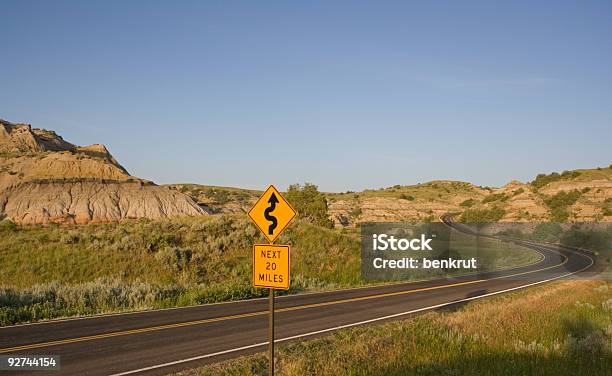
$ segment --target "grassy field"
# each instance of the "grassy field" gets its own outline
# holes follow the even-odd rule
[[[325,338],[278,346],[276,363],[277,374],[285,376],[312,375],[330,376],[343,375],[573,375],[609,375],[612,368],[612,284],[599,281],[562,281],[531,288],[517,292],[476,301],[455,309],[433,312],[398,322],[341,330]],[[232,375],[266,375],[267,357],[262,353],[182,372],[176,376]]]
[[[0,226],[0,280],[3,286],[21,288],[43,283],[58,282],[69,284],[87,282],[100,277],[116,277],[128,282],[140,280],[145,282],[165,284],[230,282],[234,280],[247,280],[250,275],[250,250],[253,243],[267,243],[245,215],[224,215],[156,221],[142,220],[111,224],[79,226]],[[294,245],[294,272],[300,288],[305,282],[304,275],[317,275],[327,284],[349,285],[355,283],[358,272],[358,235],[354,232],[348,235],[338,231],[323,229],[297,220],[282,236],[278,241]],[[308,285],[317,284],[313,279]],[[323,258],[326,265],[320,264]]]
[[[81,226],[16,226],[4,220],[0,224],[0,326],[60,317],[180,306],[259,297],[267,291],[251,287],[251,248],[253,243],[265,243],[264,239],[245,215],[218,215],[157,221],[142,220],[119,223]],[[357,230],[326,229],[298,220],[280,237],[279,242],[292,245],[292,289],[285,293],[336,289],[361,285],[359,234]],[[527,250],[516,252],[501,248],[499,252],[508,253],[511,257],[496,257],[494,267],[532,263],[535,254]]]
[[[266,291],[251,287],[251,248],[253,243],[265,243],[264,239],[244,215],[225,215],[158,221],[129,221],[125,223],[66,227],[15,226],[3,221],[0,230],[0,325],[51,318],[138,309],[160,308],[248,298],[260,296]],[[292,292],[353,286],[360,283],[358,239],[355,234],[347,235],[334,230],[327,230],[298,221],[280,237],[279,242],[292,244]]]

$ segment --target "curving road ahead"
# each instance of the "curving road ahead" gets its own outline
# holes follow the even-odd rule
[[[124,375],[135,374],[160,375],[210,362],[265,350],[267,343],[267,298],[171,309],[53,321],[0,328],[0,355],[33,354],[61,356],[61,370],[50,372],[36,371],[31,374],[74,375]],[[555,246],[516,241],[516,243],[539,252],[544,256],[540,262],[520,268],[441,280],[395,284],[335,291],[284,296],[276,298],[275,330],[277,343],[324,335],[334,330],[353,326],[404,318],[412,314],[458,304],[472,300],[535,285],[583,271],[594,265],[590,255]],[[446,218],[442,219],[457,230],[466,231]]]

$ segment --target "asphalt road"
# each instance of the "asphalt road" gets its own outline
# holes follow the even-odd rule
[[[0,355],[32,354],[61,356],[61,371],[36,371],[29,374],[76,375],[111,375],[134,374],[160,375],[210,362],[265,350],[267,345],[267,298],[172,309],[93,317],[0,328]],[[275,319],[276,343],[320,336],[341,328],[399,319],[428,310],[443,309],[475,299],[534,285],[563,277],[589,268],[593,262],[589,255],[549,245],[521,242],[522,245],[536,250],[544,256],[540,262],[521,268],[442,280],[395,284],[328,292],[277,297]]]

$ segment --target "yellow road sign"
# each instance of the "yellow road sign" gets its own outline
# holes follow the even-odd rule
[[[271,184],[254,205],[248,213],[249,216],[266,237],[269,242],[273,243],[287,226],[293,219],[297,213],[274,186]]]
[[[290,279],[290,245],[266,244],[255,244],[253,247],[253,285],[256,287],[264,287],[276,289],[289,289]]]

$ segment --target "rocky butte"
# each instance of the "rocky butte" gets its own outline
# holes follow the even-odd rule
[[[34,128],[27,124],[15,124],[0,119],[0,219],[7,218],[19,224],[45,224],[49,223],[78,224],[112,222],[124,219],[147,218],[152,219],[181,216],[194,216],[207,214],[189,196],[130,175],[113,157],[104,145],[99,144],[83,147],[67,142],[53,131]]]

